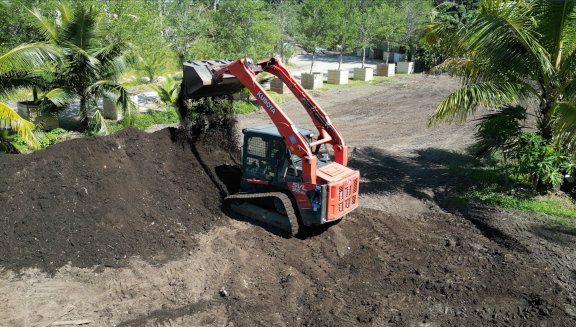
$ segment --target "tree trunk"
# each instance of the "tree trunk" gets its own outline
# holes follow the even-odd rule
[[[410,48],[411,50],[410,46],[407,46],[406,49],[405,58],[405,62],[408,62],[408,55],[409,55],[411,51]]]
[[[339,55],[339,65],[338,70],[340,70],[342,62],[342,50]]]
[[[312,74],[313,66],[314,65],[315,53],[316,50],[314,50],[312,54],[312,59],[311,63],[310,74]]]
[[[365,62],[365,47],[363,47],[362,52],[362,68],[364,68]]]
[[[387,51],[386,61],[386,65],[388,65],[389,59],[389,51],[390,49],[389,42],[385,42],[387,43],[387,49],[386,53]]]
[[[550,125],[550,118],[547,114],[551,109],[553,105],[553,97],[547,94],[543,96],[545,101],[541,106],[540,113],[541,119],[539,128],[542,136],[545,140],[552,140],[552,128]]]
[[[504,146],[501,146],[501,149],[503,158],[504,166],[505,183],[508,187],[509,185],[512,190],[513,188],[510,184],[509,180],[508,163],[507,157],[506,150]]]
[[[80,131],[83,132],[87,130],[88,128],[88,117],[86,107],[86,99],[83,95],[80,99],[80,103],[79,114],[81,118],[80,123]]]
[[[36,103],[37,103],[38,99],[37,91],[36,87],[34,87],[32,88],[33,94],[33,102]]]

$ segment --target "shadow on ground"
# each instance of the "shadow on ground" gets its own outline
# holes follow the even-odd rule
[[[399,156],[391,152],[380,149],[370,147],[354,151],[349,166],[360,170],[362,178],[361,192],[365,194],[383,194],[406,193],[415,198],[424,201],[431,201],[437,204],[444,211],[460,216],[474,224],[483,235],[498,244],[509,249],[520,252],[528,252],[525,246],[518,241],[515,235],[501,230],[493,223],[501,210],[474,204],[456,203],[450,200],[453,196],[463,191],[465,187],[472,185],[473,181],[470,176],[472,172],[471,163],[472,157],[465,153],[457,153],[441,149],[430,148],[415,151],[410,155]]]

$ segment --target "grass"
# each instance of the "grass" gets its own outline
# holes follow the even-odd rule
[[[450,153],[444,157],[449,162],[444,165],[449,168],[450,173],[459,176],[468,181],[459,195],[454,196],[448,201],[453,204],[462,204],[477,203],[493,207],[509,209],[535,214],[539,217],[566,226],[576,227],[576,207],[572,198],[567,195],[555,195],[551,194],[541,195],[532,193],[530,186],[517,181],[513,191],[504,182],[504,170],[498,163],[498,158],[492,158],[477,160],[468,155]]]
[[[144,130],[153,125],[160,124],[171,124],[178,123],[179,119],[178,115],[176,111],[173,107],[169,106],[163,111],[156,111],[149,113],[140,113],[135,119],[134,123],[134,127]],[[109,129],[111,133],[115,132],[126,127],[124,125],[121,121],[116,123],[109,125]]]
[[[238,114],[245,114],[253,112],[257,110],[258,110],[259,106],[255,107],[252,103],[248,103],[244,101],[238,100],[239,101],[234,101],[233,104],[234,112]]]

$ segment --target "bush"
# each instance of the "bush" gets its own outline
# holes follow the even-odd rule
[[[512,151],[512,155],[515,161],[513,168],[518,176],[526,176],[530,179],[535,191],[539,180],[554,187],[559,185],[563,182],[562,174],[573,174],[574,163],[571,157],[564,155],[554,148],[542,137],[531,132],[521,134],[515,147]]]

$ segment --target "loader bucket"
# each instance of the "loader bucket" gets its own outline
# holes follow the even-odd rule
[[[197,99],[205,97],[209,97],[231,95],[243,89],[244,85],[234,76],[225,73],[220,80],[214,80],[214,73],[221,68],[233,62],[229,60],[189,60],[183,64],[183,79],[182,86],[186,99]]]

